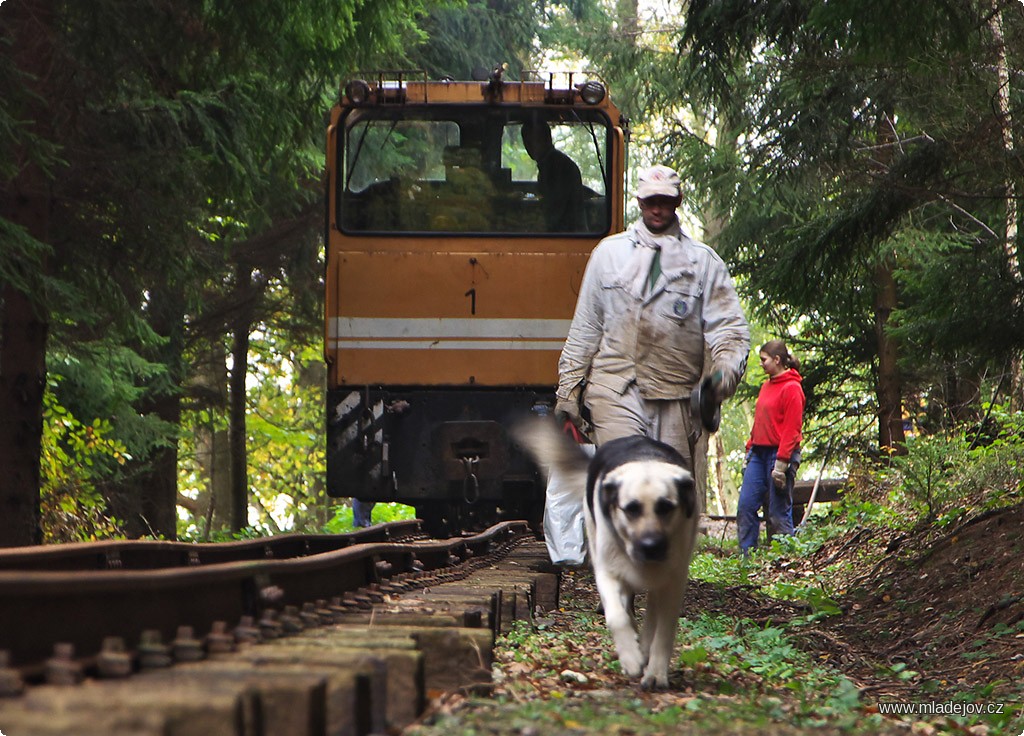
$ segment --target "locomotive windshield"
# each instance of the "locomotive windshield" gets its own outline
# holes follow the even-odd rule
[[[611,142],[611,124],[600,111],[451,106],[423,108],[401,107],[354,111],[346,120],[339,161],[340,177],[338,210],[342,229],[349,233],[493,234],[524,235],[603,235],[610,229],[611,215],[608,152]]]

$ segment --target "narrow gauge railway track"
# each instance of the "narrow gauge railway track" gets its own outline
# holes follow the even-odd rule
[[[0,731],[9,736],[156,736],[322,736],[396,733],[420,715],[431,697],[443,691],[488,688],[493,640],[515,620],[557,606],[558,578],[548,563],[546,551],[524,522],[505,522],[477,535],[445,540],[423,539],[416,524],[380,525],[347,540],[318,537],[286,537],[268,556],[267,542],[249,543],[248,556],[223,558],[205,547],[181,559],[184,545],[169,545],[172,551],[136,550],[137,543],[76,545],[63,556],[53,553],[49,570],[28,552],[0,553],[0,672]],[[13,564],[12,555],[27,560],[23,569]]]
[[[329,552],[359,544],[420,539],[425,538],[418,520],[382,524],[344,534],[328,535],[311,535],[295,534],[234,542],[201,544],[155,541],[115,541],[65,544],[0,550],[0,571],[47,571],[145,569],[184,567],[264,559],[287,559]]]

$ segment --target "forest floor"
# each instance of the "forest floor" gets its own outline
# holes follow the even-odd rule
[[[811,517],[809,529],[743,560],[735,550],[734,529],[708,528],[695,558],[668,691],[645,692],[621,675],[598,605],[591,573],[571,570],[563,574],[561,608],[528,624],[519,624],[500,640],[495,655],[493,692],[489,695],[450,695],[432,704],[425,718],[404,732],[410,736],[596,734],[621,735],[686,734],[958,734],[1024,736],[1024,504],[978,513],[955,528],[939,529],[933,524],[905,530],[859,513],[854,505],[837,514]]]

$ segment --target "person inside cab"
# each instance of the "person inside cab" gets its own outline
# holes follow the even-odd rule
[[[583,186],[580,170],[571,158],[554,147],[551,130],[545,121],[530,118],[522,126],[522,139],[528,155],[536,162],[538,168],[537,187],[544,216],[545,228],[551,232],[575,232],[583,229]]]

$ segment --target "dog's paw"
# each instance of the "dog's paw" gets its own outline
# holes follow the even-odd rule
[[[634,647],[633,649],[619,652],[619,658],[620,664],[624,673],[627,677],[634,678],[638,677],[642,672],[646,661],[641,656],[639,649]]]
[[[668,688],[668,679],[667,672],[652,672],[649,668],[645,672],[641,681],[641,688],[646,691],[659,690],[663,690]]]

